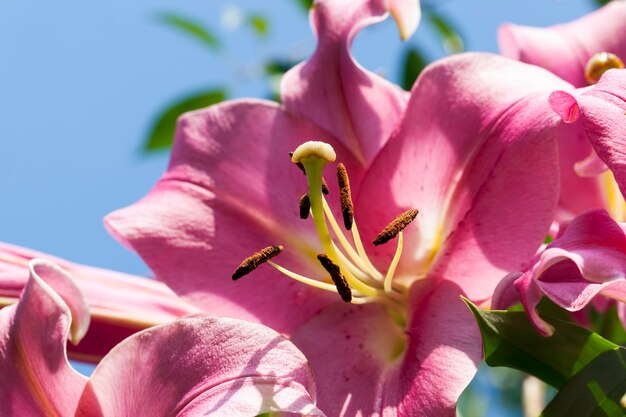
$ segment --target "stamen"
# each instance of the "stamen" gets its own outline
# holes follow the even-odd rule
[[[337,293],[337,289],[335,285],[323,282],[298,274],[287,269],[277,264],[272,261],[268,261],[267,263],[285,275],[293,279],[310,286],[320,289],[332,292]]]
[[[326,215],[336,236],[339,240],[343,248],[354,263],[363,270],[371,274],[375,278],[382,280],[382,275],[371,264],[365,253],[356,252],[345,237],[336,220],[325,199],[323,199],[323,208]],[[354,222],[352,230],[353,235],[357,228]],[[355,244],[358,246],[361,242],[355,240]]]
[[[347,281],[341,272],[340,268],[325,254],[323,253],[316,255],[320,263],[329,274],[331,278],[337,287],[337,291],[341,297],[343,301],[347,302],[351,302],[352,298],[352,292],[350,287]]]
[[[343,163],[339,163],[337,167],[337,175],[340,191],[340,199],[341,209],[346,230],[351,230],[354,218],[354,211],[352,202],[350,185],[346,169]]]
[[[407,226],[413,221],[419,212],[417,209],[410,209],[396,217],[390,224],[383,229],[374,240],[373,243],[376,246],[383,244],[394,238],[399,233]]]
[[[328,195],[329,194],[329,190],[328,185],[324,177],[322,177],[321,182],[321,186],[322,192],[324,195]]]
[[[304,220],[308,218],[311,206],[310,203],[310,199],[308,194],[305,194],[301,196],[299,203],[299,210],[300,218]]]
[[[398,243],[397,248],[385,278],[384,283],[384,289],[386,293],[390,293],[392,290],[392,284],[395,271],[400,259],[402,253],[403,245],[403,235],[401,231],[398,235]]]
[[[624,68],[624,64],[618,56],[612,53],[606,52],[600,52],[592,56],[589,60],[585,68],[585,77],[590,85],[595,84],[598,82],[603,74],[610,69],[619,69]]]
[[[264,263],[268,261],[272,258],[278,255],[284,248],[280,245],[276,246],[269,246],[257,252],[251,256],[247,258],[240,264],[232,275],[232,279],[236,280],[248,274],[254,270],[259,266]]]

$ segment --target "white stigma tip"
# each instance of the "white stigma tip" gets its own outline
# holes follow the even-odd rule
[[[303,161],[301,160],[311,157],[316,157],[327,161],[328,162],[334,162],[336,158],[336,154],[333,148],[330,144],[320,141],[307,141],[296,148],[291,159],[293,163],[298,163]]]

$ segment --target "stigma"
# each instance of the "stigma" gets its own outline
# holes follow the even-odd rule
[[[585,70],[585,77],[589,84],[592,85],[597,83],[605,72],[611,69],[620,69],[624,68],[624,63],[617,55],[607,52],[600,52],[592,56],[587,63]]]
[[[316,256],[322,277],[310,277],[299,274],[284,267],[271,260],[282,252],[283,247],[279,245],[269,246],[245,259],[233,273],[233,281],[251,272],[265,262],[287,277],[319,289],[336,293],[343,301],[356,304],[379,302],[395,310],[403,310],[406,304],[407,288],[394,283],[394,275],[402,254],[403,244],[403,230],[418,216],[418,210],[410,209],[400,214],[372,240],[374,245],[386,244],[397,238],[396,250],[384,274],[376,268],[370,260],[364,248],[358,229],[351,194],[349,176],[346,168],[341,162],[337,166],[337,180],[339,187],[339,205],[341,210],[343,229],[335,218],[325,196],[329,191],[322,175],[326,164],[336,161],[336,153],[330,144],[319,141],[310,141],[302,144],[290,154],[291,160],[306,176],[308,192],[300,197],[299,212],[301,219],[313,222],[322,251]],[[352,238],[352,243],[348,238],[349,233]]]

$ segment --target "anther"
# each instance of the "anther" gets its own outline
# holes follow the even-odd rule
[[[306,175],[306,170],[304,166],[301,162],[298,162],[294,164],[301,170],[304,175]],[[294,157],[293,156],[294,152],[289,152],[289,155],[290,159]]]
[[[596,84],[604,73],[610,69],[619,69],[624,68],[624,64],[618,56],[612,53],[606,52],[600,52],[592,56],[589,60],[585,68],[585,77],[590,84]]]
[[[398,216],[387,226],[380,232],[374,240],[373,244],[377,246],[385,243],[394,238],[405,228],[413,221],[419,212],[417,209],[411,209],[406,211]]]
[[[347,281],[341,272],[339,266],[334,263],[326,254],[322,253],[317,255],[317,258],[324,269],[328,272],[336,287],[338,292],[344,302],[351,302],[352,298],[352,292],[350,287]]]
[[[247,258],[240,264],[232,275],[232,279],[236,280],[248,274],[254,270],[259,266],[264,263],[268,261],[279,254],[284,248],[280,245],[276,246],[269,246],[257,252],[251,256]]]
[[[328,185],[323,176],[321,182],[322,182],[321,186],[322,192],[323,194],[328,195],[329,194],[329,190]]]
[[[347,230],[351,230],[353,222],[354,216],[350,185],[346,169],[343,163],[339,163],[337,167],[337,175],[340,191],[340,202],[344,225]]]
[[[301,196],[299,204],[299,208],[300,218],[304,220],[308,218],[311,206],[310,205],[310,199],[308,194],[305,194]]]

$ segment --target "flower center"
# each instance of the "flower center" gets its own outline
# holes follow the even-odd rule
[[[292,161],[306,174],[308,193],[300,197],[300,218],[307,219],[311,215],[323,252],[316,257],[325,272],[329,275],[324,281],[298,274],[272,261],[284,248],[279,245],[267,247],[247,258],[237,268],[232,277],[234,281],[251,272],[263,263],[267,263],[288,277],[320,289],[338,293],[343,301],[358,304],[376,302],[384,304],[393,311],[402,314],[406,305],[407,291],[405,287],[394,284],[394,274],[402,253],[403,245],[403,230],[414,220],[419,212],[414,208],[401,214],[379,233],[373,241],[374,246],[384,244],[397,237],[397,248],[385,275],[372,264],[364,249],[354,215],[349,178],[345,167],[341,162],[337,167],[337,176],[340,192],[340,203],[345,233],[335,218],[324,195],[329,192],[322,175],[325,165],[329,162],[334,162],[336,158],[335,150],[325,142],[309,141],[299,146],[291,155]],[[347,239],[346,232],[351,232],[353,244]],[[328,224],[333,231],[331,236]]]
[[[624,63],[617,55],[607,52],[600,52],[592,56],[589,60],[585,68],[585,76],[590,85],[597,83],[605,72],[611,69],[620,69],[624,68]]]

